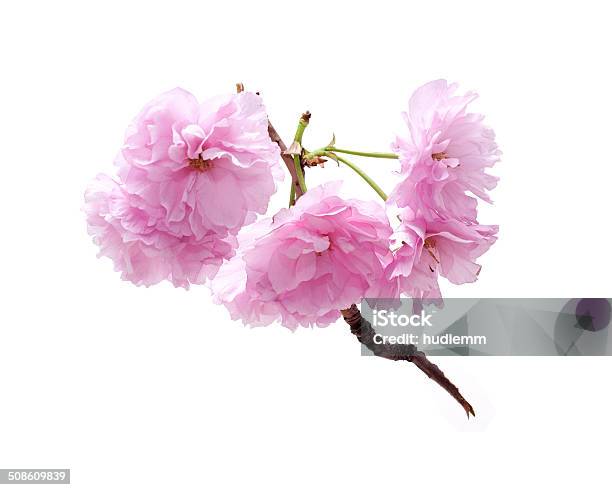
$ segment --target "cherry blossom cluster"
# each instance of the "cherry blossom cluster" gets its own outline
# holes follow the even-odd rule
[[[331,325],[340,315],[339,311],[366,297],[398,298],[402,295],[434,301],[441,296],[438,280],[441,276],[456,284],[476,281],[480,268],[476,261],[495,241],[498,227],[482,225],[477,220],[477,199],[491,202],[488,193],[498,181],[486,171],[500,159],[493,131],[483,124],[483,115],[467,112],[475,94],[457,95],[457,86],[440,79],[420,87],[411,97],[405,117],[408,132],[397,137],[389,154],[368,153],[337,149],[332,145],[310,153],[301,146],[301,130],[290,148],[298,179],[292,178],[290,206],[267,218],[263,217],[283,175],[279,146],[269,137],[269,122],[260,95],[248,92],[219,96],[200,103],[182,88],[165,93],[147,104],[130,125],[116,160],[116,176],[100,175],[86,189],[84,206],[89,231],[103,256],[110,257],[123,279],[146,287],[166,280],[178,287],[188,288],[192,284],[209,284],[215,302],[225,305],[233,318],[254,326],[278,322],[289,328]],[[331,182],[305,191],[304,169],[328,157],[354,168],[383,198],[369,201],[340,198],[340,182]],[[399,160],[395,187],[388,197],[367,175],[341,155],[346,153]]]

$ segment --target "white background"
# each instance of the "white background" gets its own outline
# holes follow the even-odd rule
[[[428,80],[445,77],[481,94],[475,106],[495,129],[505,158],[494,171],[502,180],[493,195],[497,205],[481,209],[482,222],[501,224],[500,240],[483,259],[483,271],[476,285],[443,288],[447,296],[570,297],[610,296],[611,123],[610,16],[605,2],[350,2],[228,2],[113,3],[7,2],[0,7],[1,268],[0,351],[0,468],[72,467],[74,489],[372,488],[533,488],[608,487],[612,400],[609,389],[612,361],[608,358],[440,358],[439,364],[474,404],[478,417],[468,422],[453,400],[412,366],[359,356],[359,346],[342,322],[325,329],[291,332],[279,326],[251,330],[231,321],[223,308],[213,305],[204,286],[186,292],[166,285],[145,289],[120,281],[109,260],[97,260],[80,209],[85,184],[98,172],[110,172],[127,123],[151,97],[180,84],[201,98],[232,90],[237,81],[262,92],[271,118],[283,136],[289,138],[303,109],[314,113],[304,143],[311,147],[325,145],[334,131],[340,146],[387,152],[411,91]],[[309,183],[346,177],[345,194],[376,199],[376,195],[346,169],[329,166],[308,172]],[[395,161],[360,161],[389,190]],[[286,205],[287,183],[274,198],[271,209]]]

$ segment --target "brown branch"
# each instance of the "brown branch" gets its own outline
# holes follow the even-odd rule
[[[392,360],[403,360],[411,362],[448,392],[463,408],[469,418],[470,414],[475,417],[474,409],[461,394],[458,389],[444,374],[435,364],[428,360],[423,352],[418,351],[415,345],[395,344],[382,344],[374,342],[375,331],[367,320],[363,318],[357,306],[353,304],[349,309],[340,310],[345,321],[349,324],[351,331],[363,345],[369,349],[374,355]]]
[[[293,159],[291,155],[285,153],[287,149],[287,147],[269,120],[268,122],[268,132],[271,139],[274,142],[278,145],[281,151],[281,156],[291,176],[292,183],[295,187],[296,193],[296,199],[300,197],[304,193],[299,184]]]

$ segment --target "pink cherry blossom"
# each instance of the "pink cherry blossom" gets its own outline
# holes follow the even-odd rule
[[[88,229],[95,242],[100,248],[99,256],[106,256],[112,259],[117,270],[122,272],[122,278],[138,285],[148,286],[167,279],[175,285],[187,288],[190,283],[198,284],[214,275],[224,259],[232,255],[236,246],[235,239],[230,236],[222,240],[213,230],[198,238],[194,235],[178,236],[164,226],[164,213],[159,209],[157,215],[151,213],[151,209],[147,207],[139,196],[127,193],[117,182],[105,175],[99,175],[86,190],[84,209],[87,215]]]
[[[388,291],[392,292],[394,286],[397,293],[404,293],[414,298],[424,299],[441,298],[438,282],[439,275],[455,284],[475,282],[482,267],[475,262],[496,240],[497,226],[484,226],[476,224],[468,224],[455,220],[439,220],[425,221],[421,215],[415,215],[410,209],[404,209],[400,216],[401,222],[391,238],[398,244],[392,264],[387,268],[386,277],[389,282]]]
[[[187,287],[191,283],[201,284],[208,277],[212,277],[224,259],[234,255],[235,236],[243,226],[255,220],[257,213],[265,213],[270,198],[283,174],[279,161],[279,147],[269,138],[266,112],[259,96],[246,92],[213,98],[200,105],[189,92],[177,88],[162,95],[146,105],[128,128],[123,148],[117,159],[119,182],[103,176],[96,180],[86,194],[86,210],[90,232],[101,249],[101,254],[111,257],[124,278],[138,284],[151,285],[167,278],[176,286]]]
[[[457,84],[448,84],[444,79],[427,83],[415,91],[410,100],[408,113],[403,114],[410,132],[410,136],[397,138],[393,150],[399,154],[401,165],[401,180],[390,195],[390,200],[401,207],[408,207],[421,213],[427,220],[457,218],[467,222],[475,222],[477,202],[473,195],[490,202],[487,191],[494,188],[498,179],[485,172],[498,161],[500,153],[496,144],[494,132],[483,124],[483,115],[467,112],[467,107],[477,96],[474,92],[456,96]]]
[[[339,317],[339,310],[347,307],[376,292],[384,273],[392,258],[388,245],[391,231],[383,206],[374,201],[344,200],[338,196],[339,184],[331,183],[309,190],[292,208],[279,212],[273,219],[258,223],[239,235],[240,247],[238,254],[222,267],[211,285],[216,302],[225,304],[233,319],[241,319],[247,325],[266,325],[276,321],[291,329],[301,326],[327,326]]]
[[[260,96],[247,92],[213,98],[200,105],[189,92],[177,88],[160,96],[145,107],[128,128],[122,154],[118,161],[120,178],[127,191],[141,197],[148,204],[165,212],[165,224],[179,235],[203,236],[211,229],[222,235],[236,234],[242,226],[254,221],[257,213],[265,213],[270,197],[276,191],[275,180],[284,178],[280,163],[280,149],[268,136],[268,120]]]

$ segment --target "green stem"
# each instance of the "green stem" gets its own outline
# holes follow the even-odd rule
[[[342,153],[359,156],[370,157],[374,158],[397,159],[400,157],[396,154],[392,153],[368,152],[354,151],[353,150],[341,149],[333,147],[327,147],[324,151],[330,151],[336,153]]]
[[[298,124],[294,138],[294,142],[297,143],[298,147],[301,153],[302,147],[302,137],[305,130],[309,123],[310,113],[306,111],[301,117]],[[294,164],[298,183],[303,194],[307,191],[304,175],[301,163],[301,155],[293,155]],[[292,194],[295,194],[295,189],[292,189]]]
[[[386,193],[377,185],[375,181],[356,165],[352,163],[344,158],[329,152],[325,155],[335,160],[342,162],[353,170],[365,181],[373,188],[382,199],[386,201],[388,197]]]
[[[294,164],[299,185],[302,190],[303,194],[304,193],[308,190],[307,189],[304,176],[302,169],[300,160],[300,156],[296,155],[293,156],[294,162]]]
[[[295,201],[296,191],[294,182],[292,180],[291,185],[290,195],[289,202],[289,207],[293,206],[295,203]]]
[[[295,135],[294,140],[301,144],[302,140],[302,137],[307,126],[308,126],[310,114],[308,113],[304,113],[301,117],[298,124]]]

